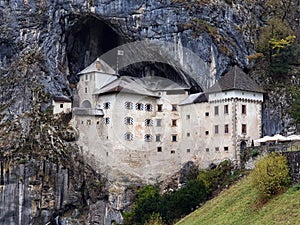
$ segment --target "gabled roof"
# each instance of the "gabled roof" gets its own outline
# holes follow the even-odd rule
[[[249,91],[254,92],[258,92],[262,93],[264,92],[261,87],[244,72],[239,68],[240,67],[235,66],[228,72],[222,77],[221,77],[219,81],[207,90],[206,89],[206,93],[211,93],[224,91],[235,90]]]
[[[113,93],[117,93],[121,92],[124,93],[128,93],[142,95],[154,97],[159,97],[152,92],[148,90],[139,83],[137,82],[137,78],[127,76],[123,76],[115,80],[101,88],[96,90],[93,94],[99,95]]]
[[[195,93],[190,95],[179,104],[180,105],[186,105],[193,104],[197,103],[208,102],[207,95],[206,97],[205,93]]]
[[[106,74],[116,74],[116,71],[112,68],[104,61],[98,58],[95,61],[83,70],[78,73],[78,75],[86,74],[89,73],[94,72],[98,72]]]
[[[136,79],[136,82],[140,84],[146,88],[147,89],[153,91],[158,91],[177,90],[186,90],[191,88],[187,85],[179,84],[169,79],[161,77],[155,76],[151,76],[149,77],[145,77]]]
[[[65,96],[54,96],[52,97],[55,102],[72,102],[72,101],[69,97]]]

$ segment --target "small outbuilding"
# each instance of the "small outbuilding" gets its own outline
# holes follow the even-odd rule
[[[53,108],[53,114],[57,114],[62,113],[62,112],[67,113],[71,112],[72,108],[72,101],[69,97],[65,96],[53,96],[52,102]]]

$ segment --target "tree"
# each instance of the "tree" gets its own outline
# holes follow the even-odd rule
[[[259,160],[255,165],[255,169],[251,173],[251,180],[254,188],[258,189],[260,200],[266,200],[286,189],[290,183],[289,167],[288,166],[287,159],[283,155],[272,153]]]

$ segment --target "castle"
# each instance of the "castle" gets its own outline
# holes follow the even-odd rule
[[[118,171],[118,173],[135,175],[141,179],[153,182],[161,180],[177,171],[186,163],[190,161],[195,163],[201,168],[206,168],[212,163],[217,163],[226,159],[234,160],[238,165],[240,158],[240,154],[244,147],[251,145],[253,141],[261,136],[261,114],[263,98],[263,90],[239,68],[235,67],[226,74],[214,85],[205,92],[190,94],[191,87],[179,84],[161,77],[150,76],[142,78],[137,78],[125,76],[119,77],[111,67],[98,58],[95,62],[79,73],[80,79],[77,88],[78,93],[77,97],[78,107],[73,107],[73,119],[74,125],[79,131],[79,138],[77,142],[82,151],[92,156],[103,170],[110,171]]]

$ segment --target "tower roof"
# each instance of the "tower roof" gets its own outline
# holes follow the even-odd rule
[[[116,71],[106,63],[106,62],[99,58],[98,57],[95,61],[83,70],[78,73],[78,75],[81,75],[93,72],[98,72],[106,74],[111,74],[115,75],[116,73]]]
[[[103,95],[103,94],[116,93],[122,92],[123,93],[128,93],[142,95],[154,97],[159,97],[147,89],[137,82],[135,78],[127,76],[123,76],[115,80],[101,88],[95,91],[94,94]]]
[[[238,90],[256,92],[262,93],[264,92],[262,88],[244,72],[239,68],[240,67],[235,66],[228,72],[218,80],[218,82],[211,87],[205,92],[207,93],[211,93],[225,91],[234,90]]]

